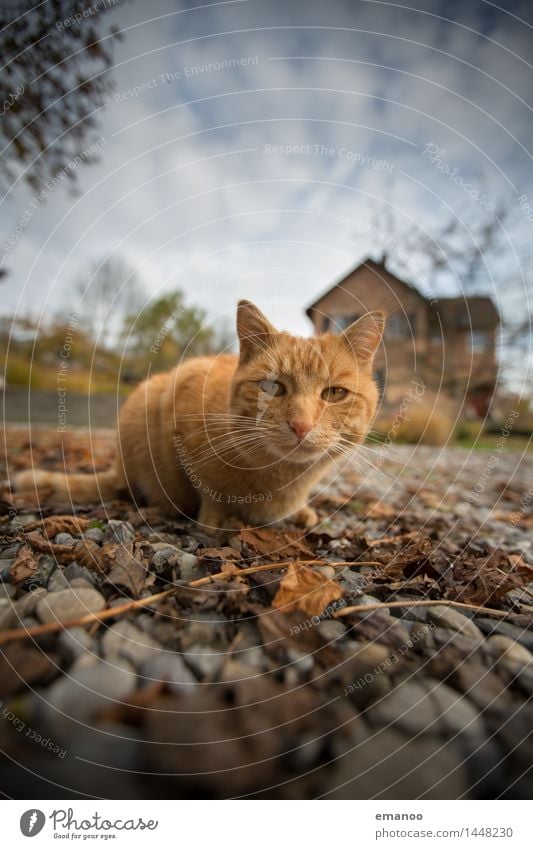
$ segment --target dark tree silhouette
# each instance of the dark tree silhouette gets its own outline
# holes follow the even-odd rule
[[[113,7],[111,3],[99,3],[89,6],[85,0],[49,0],[33,10],[32,5],[8,4],[0,6],[0,116],[0,183],[5,190],[17,179],[24,179],[34,190],[40,190],[47,180],[60,174],[66,177],[72,188],[76,183],[76,169],[72,164],[88,164],[97,160],[90,146],[96,147],[97,116],[111,87],[108,72],[112,64],[113,44],[119,36],[116,28],[103,26],[104,12]]]

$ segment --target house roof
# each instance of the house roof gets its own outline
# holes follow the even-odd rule
[[[432,303],[433,314],[440,319],[444,327],[450,327],[479,330],[495,328],[500,322],[500,315],[492,299],[487,296],[459,296],[441,299]]]
[[[380,276],[385,274],[411,293],[415,294],[431,308],[436,324],[440,322],[443,326],[470,329],[491,329],[498,325],[500,321],[499,313],[492,299],[487,296],[465,296],[445,297],[433,300],[429,300],[414,286],[398,277],[386,268],[385,257],[380,262],[367,258],[361,263],[317,298],[306,310],[306,314],[311,318],[313,310],[329,295],[344,284],[362,268],[370,269]]]
[[[426,300],[416,288],[409,283],[399,278],[386,267],[385,261],[385,257],[380,261],[376,261],[368,257],[364,260],[347,274],[319,296],[306,310],[306,314],[311,317],[312,312],[320,302],[336,289],[340,287],[362,268],[369,269],[373,271],[379,276],[384,273],[402,287],[405,287],[408,291],[417,295],[423,300]]]

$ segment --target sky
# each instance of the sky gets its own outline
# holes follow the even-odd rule
[[[126,260],[144,282],[150,299],[179,286],[190,302],[202,305],[211,320],[231,319],[240,296],[256,301],[279,327],[306,335],[312,330],[304,308],[367,255],[379,257],[385,246],[393,269],[402,240],[384,245],[389,233],[375,224],[388,211],[423,234],[450,215],[459,216],[466,234],[481,212],[503,200],[512,212],[505,226],[506,258],[488,268],[482,287],[501,307],[511,285],[520,302],[527,296],[522,277],[530,274],[533,194],[531,159],[533,74],[530,62],[533,8],[526,2],[507,2],[504,8],[485,0],[398,3],[379,0],[330,0],[323,2],[244,0],[187,4],[162,0],[146,3],[136,1],[117,4],[105,14],[105,23],[116,22],[124,38],[115,48],[114,91],[99,114],[99,164],[77,169],[80,196],[73,199],[61,185],[33,213],[16,245],[1,254],[9,273],[0,290],[0,312],[37,315],[77,308],[73,281],[96,263],[114,255]],[[18,182],[1,202],[3,244],[30,205],[33,192]],[[411,280],[455,295],[461,291],[460,279],[420,280]]]

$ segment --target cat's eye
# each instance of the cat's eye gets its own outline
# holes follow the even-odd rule
[[[280,396],[286,394],[286,388],[282,382],[271,380],[264,380],[260,381],[259,385],[262,391],[272,397]]]
[[[348,390],[341,387],[328,387],[324,389],[321,396],[323,400],[330,402],[340,401],[346,398],[348,394]]]

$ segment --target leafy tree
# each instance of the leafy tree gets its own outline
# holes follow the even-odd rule
[[[205,324],[205,313],[201,308],[188,304],[182,292],[177,290],[161,296],[156,300],[150,302],[139,312],[130,314],[126,319],[123,334],[125,349],[125,360],[129,358],[144,372],[149,363],[158,371],[172,367],[183,354],[189,356],[212,352],[215,346],[215,331]]]
[[[34,9],[28,4],[24,12],[19,3],[0,7],[0,53],[3,69],[0,79],[0,110],[2,117],[0,124],[0,183],[7,188],[23,172],[25,181],[35,190],[41,189],[45,182],[61,174],[75,186],[77,157],[86,165],[96,160],[90,149],[95,143],[97,122],[94,116],[103,105],[110,86],[108,71],[112,64],[113,42],[119,36],[115,27],[104,28],[101,21],[107,6],[95,6],[93,14],[87,15],[88,4],[83,0],[49,0]]]

